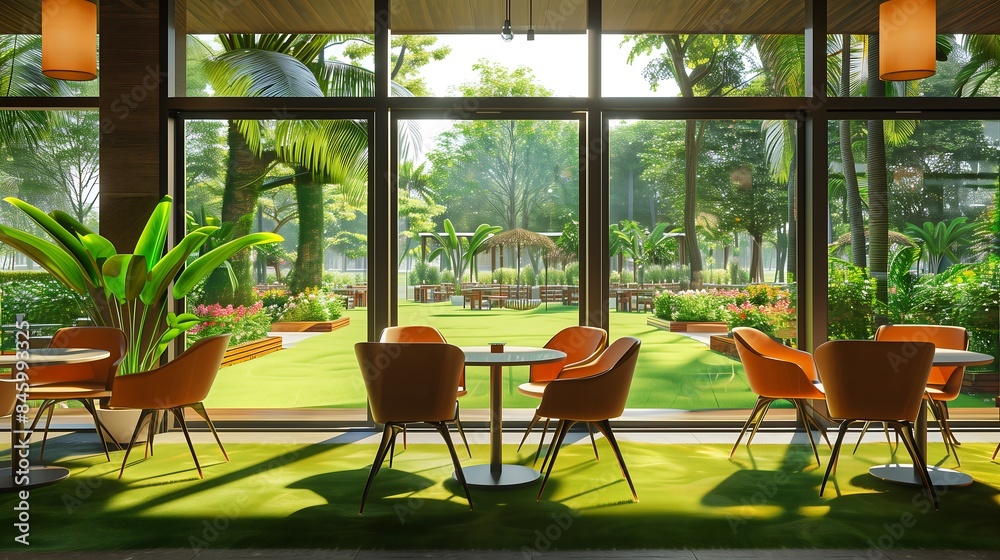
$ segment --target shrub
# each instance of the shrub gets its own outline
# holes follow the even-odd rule
[[[515,284],[516,282],[517,274],[516,269],[503,267],[504,268],[498,268],[493,271],[491,277],[492,283],[497,284]]]
[[[191,311],[205,321],[188,331],[187,342],[189,346],[198,340],[219,334],[230,333],[229,347],[266,337],[270,327],[271,321],[262,300],[249,307],[239,306],[235,308],[231,305],[224,307],[217,303],[209,305],[198,305]]]
[[[417,261],[408,274],[408,281],[410,285],[422,285],[426,284],[425,280],[428,267],[427,263],[423,261]]]
[[[455,276],[453,271],[449,270],[443,270],[440,275],[440,284],[454,284],[455,280]]]
[[[620,283],[621,279],[619,274],[617,270],[612,270],[610,273],[609,278],[609,282],[612,284],[616,284]]]
[[[718,292],[699,291],[701,292],[685,292],[671,293],[667,292],[659,296],[654,302],[654,311],[657,317],[669,321],[718,321],[723,320],[725,311],[725,302]]]
[[[729,272],[729,279],[731,284],[741,285],[749,283],[749,270],[742,269],[739,265],[738,260],[732,259],[729,264],[728,268]]]
[[[33,334],[50,334],[62,326],[75,325],[78,318],[87,316],[82,297],[55,280],[47,273],[6,273],[0,286],[2,301],[0,308],[0,324],[14,324],[17,314],[22,313],[30,324],[53,324],[59,326],[44,330],[33,326],[32,330]],[[2,340],[3,348],[13,348],[13,342],[9,337]]]
[[[341,296],[330,294],[320,290],[308,289],[304,292],[290,297],[284,306],[280,315],[280,321],[324,321],[337,319],[342,315],[344,308],[343,300]]]
[[[848,265],[835,265],[831,261],[828,286],[828,335],[830,339],[870,339],[873,335],[876,281],[868,275],[865,269]]]
[[[355,284],[366,281],[364,274],[360,273],[334,272],[324,272],[322,279],[323,286],[328,289],[334,288],[338,288]]]
[[[565,284],[573,286],[579,286],[579,263],[573,262],[574,263],[569,263],[564,267],[565,277]]]
[[[261,301],[263,309],[268,316],[271,322],[277,322],[279,319],[291,295],[286,289],[274,288],[269,289],[260,293]]]
[[[521,285],[534,286],[540,283],[536,277],[535,273],[533,268],[529,265],[521,268],[520,281]]]
[[[566,279],[566,271],[559,269],[548,269],[547,284],[550,285],[562,285],[567,284]],[[546,281],[545,271],[540,272],[539,283],[545,283]]]
[[[666,282],[666,271],[665,267],[657,265],[653,265],[646,268],[644,274],[644,281],[648,283],[652,283],[656,284]]]

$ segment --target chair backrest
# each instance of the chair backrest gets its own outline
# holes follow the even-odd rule
[[[166,365],[149,371],[119,377],[113,390],[109,405],[113,407],[124,407],[146,409],[167,409],[201,402],[207,397],[223,360],[230,337],[229,333],[201,339]]]
[[[607,347],[608,332],[601,328],[585,326],[571,326],[560,331],[546,343],[545,348],[561,351],[567,354],[565,361],[542,364],[537,364],[530,367],[529,378],[530,382],[546,382],[562,376],[564,369],[573,366],[586,363],[592,360]]]
[[[774,398],[822,398],[822,394],[812,383],[818,380],[814,359],[809,353],[791,348],[775,341],[766,334],[756,329],[748,327],[738,327],[733,329],[734,341],[752,391],[758,395]]]
[[[17,397],[18,393],[17,388],[19,381],[12,379],[0,379],[0,418],[11,415],[17,402]]]
[[[55,383],[88,382],[104,383],[106,389],[110,390],[117,370],[126,353],[128,344],[124,332],[116,327],[69,327],[60,329],[55,333],[49,346],[51,348],[85,348],[105,350],[111,353],[109,357],[98,361],[76,364],[41,366],[33,367],[30,373],[32,385],[43,385]]]
[[[969,336],[965,327],[911,324],[909,325],[883,325],[878,328],[875,334],[875,340],[882,341],[905,341],[932,342],[936,347],[963,350],[968,350]],[[927,384],[953,388],[956,394],[960,390],[965,367],[944,367],[934,366],[931,371]]]
[[[464,354],[457,346],[441,343],[382,343],[362,342],[355,345],[355,351],[364,381],[374,420],[379,423],[398,422],[434,422],[450,420],[455,416],[455,388],[465,365]]]
[[[898,342],[847,340],[825,342],[816,349],[815,357],[820,377],[824,387],[829,410],[833,418],[879,421],[915,421],[919,412],[934,356],[934,345],[927,342]]]
[[[538,409],[539,416],[582,421],[596,421],[619,417],[623,413],[627,400],[641,343],[639,339],[632,337],[622,337],[610,345],[595,360],[575,368],[580,377],[558,378],[547,385]]]
[[[380,342],[387,343],[405,343],[410,342],[415,343],[419,342],[424,343],[445,343],[446,340],[439,330],[432,326],[418,325],[410,325],[408,326],[400,326],[386,327],[382,332],[380,338]]]

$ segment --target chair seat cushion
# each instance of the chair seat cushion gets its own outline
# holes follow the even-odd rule
[[[523,395],[535,398],[541,398],[548,383],[536,382],[522,383],[518,387],[518,392]]]
[[[54,399],[98,398],[107,398],[111,396],[111,391],[107,390],[103,383],[95,382],[76,382],[72,383],[58,383],[40,386],[31,386],[28,393],[28,398],[33,399],[43,399],[47,400]]]

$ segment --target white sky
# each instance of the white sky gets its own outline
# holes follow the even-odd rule
[[[506,43],[500,37],[499,32],[494,35],[439,35],[437,45],[452,46],[452,51],[444,60],[431,62],[420,70],[433,96],[451,96],[450,89],[462,83],[476,80],[472,67],[482,57],[511,69],[521,66],[530,67],[539,83],[560,97],[583,97],[587,95],[587,35],[537,35],[533,42],[528,42],[523,34],[516,34],[512,42]],[[641,73],[650,57],[637,60],[631,65],[627,64],[628,46],[620,47],[622,35],[604,35],[602,45],[603,61],[602,94],[607,97],[648,96],[676,96],[679,90],[671,84],[661,84],[657,91],[653,92]],[[448,121],[420,121],[425,153],[433,147],[433,140],[437,134],[451,125]]]

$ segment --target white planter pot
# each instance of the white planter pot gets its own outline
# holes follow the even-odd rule
[[[123,447],[128,444],[133,433],[142,410],[125,408],[113,409],[103,409],[97,408],[97,414],[100,419],[117,444]],[[143,426],[135,442],[145,442],[148,434],[148,423],[152,416],[151,415],[143,422]],[[108,440],[107,435],[102,433],[103,439]]]
[[[451,305],[456,306],[464,306],[464,296],[460,295],[451,295],[450,298]]]

